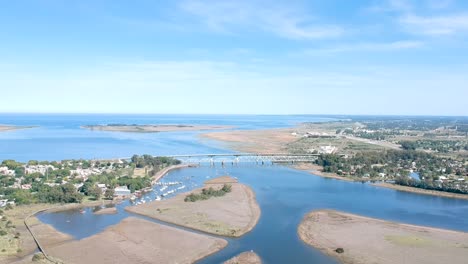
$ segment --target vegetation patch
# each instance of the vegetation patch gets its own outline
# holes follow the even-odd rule
[[[212,197],[219,197],[223,196],[227,193],[231,192],[232,188],[232,186],[228,184],[224,184],[222,188],[216,190],[212,187],[207,188],[203,188],[201,193],[198,194],[192,193],[186,196],[187,197],[183,200],[186,202],[195,202],[201,200],[207,200],[211,198]]]

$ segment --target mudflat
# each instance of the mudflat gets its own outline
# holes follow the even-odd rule
[[[235,149],[239,151],[255,153],[280,153],[282,152],[287,153],[287,144],[295,141],[298,139],[290,133],[294,132],[294,129],[271,129],[269,130],[257,130],[237,131],[215,132],[203,134],[202,137],[225,142]]]
[[[184,199],[189,193],[180,194],[170,199],[161,201],[155,201],[137,206],[127,207],[125,210],[135,213],[178,225],[214,234],[227,236],[238,237],[250,231],[256,224],[260,216],[260,209],[256,201],[254,192],[247,186],[239,183],[235,183],[233,179],[223,177],[224,181],[229,180],[232,187],[230,192],[220,197],[212,197],[207,200],[201,200],[194,202],[185,202]],[[216,189],[222,188],[223,184],[208,184],[204,187],[212,187]],[[202,189],[196,189],[190,193],[200,193]],[[220,179],[216,180],[214,182],[220,182]]]
[[[125,264],[132,263],[192,263],[206,256],[215,253],[223,248],[228,244],[225,240],[182,230],[167,226],[136,218],[130,217],[98,234],[78,241],[69,242],[58,246],[47,248],[47,253],[52,256],[62,259],[65,263],[85,264],[92,263],[110,264],[119,263]]]
[[[310,212],[305,216],[298,229],[298,234],[303,241],[329,255],[335,257],[343,263],[363,264],[372,263],[380,264],[409,263],[415,264],[466,263],[468,256],[468,233],[411,225],[396,223],[328,210]],[[334,251],[341,247],[344,252],[340,254]]]
[[[92,130],[102,131],[121,132],[126,132],[149,133],[167,132],[188,131],[195,131],[216,130],[229,129],[233,128],[232,126],[210,125],[136,125],[129,125],[119,124],[115,125],[109,124],[111,125],[90,125],[82,126],[81,128]]]
[[[260,264],[262,263],[261,259],[258,255],[253,252],[244,252],[224,262],[224,264]]]

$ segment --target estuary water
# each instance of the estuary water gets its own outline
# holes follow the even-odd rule
[[[336,263],[336,261],[301,242],[297,235],[297,228],[304,215],[311,210],[328,208],[393,221],[464,231],[468,231],[468,201],[408,193],[357,183],[321,178],[308,173],[277,165],[265,165],[246,164],[209,167],[205,164],[198,168],[190,168],[170,172],[162,181],[180,181],[187,187],[183,191],[199,187],[207,179],[229,174],[253,188],[262,212],[259,222],[251,232],[238,239],[228,239],[229,245],[221,251],[200,261],[199,263],[219,263],[239,253],[252,250],[259,254],[265,263]],[[189,124],[212,124],[233,125],[241,129],[259,129],[290,126],[301,122],[322,120],[318,117],[310,116],[130,116],[104,116],[100,115],[66,116],[30,116],[24,115],[17,119],[11,116],[0,116],[0,124],[37,125],[42,126],[34,129],[0,133],[0,154],[2,159],[11,158],[22,160],[35,159],[55,159],[129,156],[135,153],[165,154],[233,152],[221,143],[201,139],[198,132],[147,134],[96,132],[79,129],[79,125],[114,123]],[[40,220],[80,240],[97,233],[129,216],[139,217],[123,210],[128,206],[133,206],[129,200],[117,205],[118,215],[95,215],[91,212],[96,208],[88,208],[83,212],[77,210],[55,213],[45,213],[38,216]],[[154,186],[154,191],[142,199],[150,200],[160,193],[159,186]]]

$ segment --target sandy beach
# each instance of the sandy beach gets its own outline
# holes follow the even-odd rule
[[[82,240],[69,242],[61,245],[47,248],[47,253],[52,256],[57,257],[70,264],[91,263],[112,264],[145,263],[192,263],[200,259],[216,252],[224,248],[228,243],[224,240],[194,233],[136,218],[130,217],[100,233]]]
[[[145,133],[173,132],[188,131],[200,131],[217,130],[232,129],[232,126],[210,125],[173,125],[167,124],[169,125],[91,125],[81,126],[81,128],[98,131],[122,132]]]
[[[259,256],[253,252],[244,252],[232,258],[225,262],[223,263],[226,264],[261,264],[262,262]]]
[[[260,216],[260,209],[255,199],[255,194],[248,186],[238,183],[233,183],[233,178],[228,178],[228,182],[232,185],[232,191],[221,197],[213,197],[209,199],[195,202],[185,202],[184,199],[189,193],[180,194],[170,199],[161,201],[156,201],[136,206],[127,207],[126,210],[137,214],[143,215],[178,225],[214,234],[227,236],[238,237],[250,231],[256,224]],[[223,186],[218,179],[216,184],[208,184],[208,186],[218,189]],[[197,193],[201,192],[201,189],[191,191]]]
[[[310,212],[305,216],[298,229],[298,235],[303,241],[327,254],[336,258],[342,263],[365,264],[369,263],[382,264],[407,263],[417,264],[466,263],[468,256],[468,233],[411,225],[396,223],[375,219],[329,210]],[[340,254],[334,251],[341,247],[344,252]]]

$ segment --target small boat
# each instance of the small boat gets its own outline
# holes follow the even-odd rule
[[[156,201],[161,201],[161,197],[159,196],[157,196],[155,200]]]
[[[81,214],[84,214],[85,212],[84,208],[83,210],[82,208],[80,211]]]

